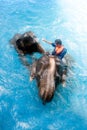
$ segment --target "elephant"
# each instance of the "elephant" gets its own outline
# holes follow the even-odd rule
[[[26,32],[23,34],[15,34],[14,36],[10,41],[11,44],[14,45],[15,48],[20,55],[24,55],[28,54],[31,55],[35,52],[37,52],[43,54],[45,53],[45,51],[42,47],[38,41],[37,37],[35,35],[32,31],[28,31],[30,32]]]
[[[55,91],[56,88],[58,84],[63,83],[66,81],[67,69],[67,67],[58,57],[47,54],[44,54],[44,55],[33,63],[31,67],[30,74],[30,81],[31,81],[35,78],[37,82],[38,90],[39,88],[39,94],[43,102],[43,104],[44,104],[51,101],[53,98]]]

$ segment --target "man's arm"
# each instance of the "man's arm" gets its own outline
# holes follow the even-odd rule
[[[49,44],[52,44],[52,42],[45,40],[47,39],[43,39],[41,40]]]

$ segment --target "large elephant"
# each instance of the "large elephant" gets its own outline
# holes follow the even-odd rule
[[[30,81],[35,78],[36,78],[38,87],[39,89],[39,94],[43,102],[43,103],[50,102],[52,99],[54,95],[55,89],[56,88],[58,84],[63,83],[64,83],[66,79],[67,69],[67,68],[63,62],[55,56],[49,55],[43,55],[43,56],[32,64],[30,76]]]
[[[45,53],[45,50],[43,49],[38,41],[37,37],[35,35],[32,31],[28,31],[30,32],[26,32],[23,34],[15,34],[13,38],[10,40],[11,44],[13,44],[17,51],[20,55],[30,54],[30,55],[34,53],[34,52]]]

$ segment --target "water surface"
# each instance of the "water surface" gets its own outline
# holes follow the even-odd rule
[[[87,130],[87,88],[86,90],[87,84],[87,50],[86,52],[87,44],[87,1],[75,0],[60,0],[62,1],[54,0],[49,0],[51,1],[45,0],[44,1],[38,0],[25,0],[27,1],[21,0],[0,0],[0,42],[0,101],[0,130],[59,130]],[[14,35],[16,33],[23,33],[30,30],[33,31],[39,39],[42,45],[46,50],[51,52],[53,48],[47,44],[41,41],[43,37],[50,41],[54,41],[57,38],[61,38],[64,44],[68,50],[68,53],[74,58],[75,62],[74,70],[72,70],[73,73],[67,80],[66,88],[62,88],[61,86],[58,88],[52,101],[44,106],[39,98],[38,93],[37,85],[35,80],[30,83],[29,78],[29,72],[26,68],[21,62],[15,49],[10,46],[9,41]],[[38,56],[38,54],[35,55]]]

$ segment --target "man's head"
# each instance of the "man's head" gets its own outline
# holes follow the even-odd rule
[[[56,45],[62,45],[62,41],[60,39],[56,39],[55,41]]]

